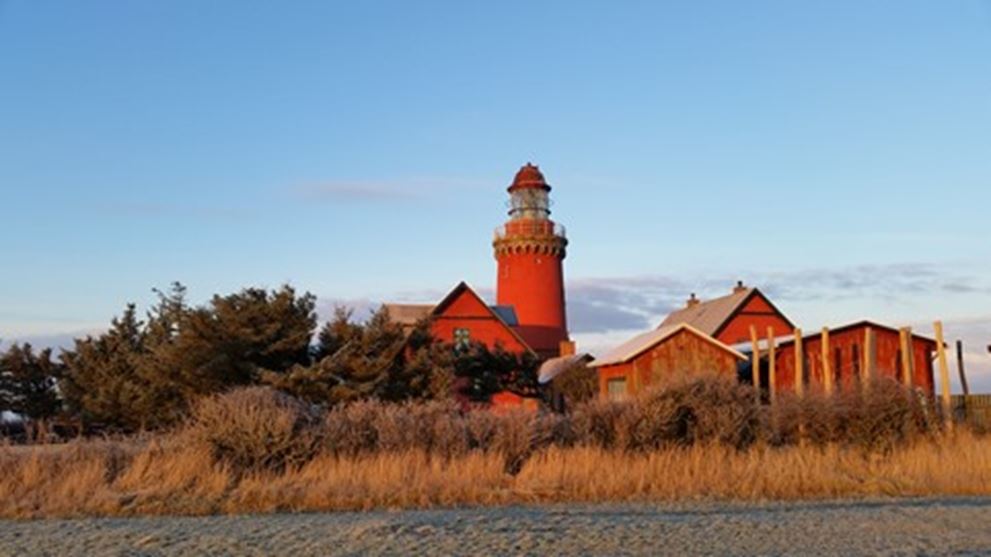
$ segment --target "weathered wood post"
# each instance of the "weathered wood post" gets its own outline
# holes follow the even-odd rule
[[[963,394],[961,407],[962,415],[962,419],[966,421],[968,418],[968,408],[969,386],[967,382],[965,371],[965,366],[963,356],[963,341],[958,339],[956,342],[956,352],[959,376],[961,383],[961,387]]]
[[[950,380],[943,333],[942,321],[936,321],[934,324],[934,329],[937,345],[937,357],[940,376],[941,399],[942,403],[943,418],[947,429],[952,429],[953,425],[950,386]]]
[[[821,356],[822,364],[823,384],[825,392],[827,396],[832,394],[833,390],[833,377],[832,368],[830,360],[830,354],[829,331],[828,327],[823,327],[821,333]]]
[[[768,348],[769,374],[768,382],[770,401],[773,405],[775,399],[777,387],[776,374],[776,341],[774,336],[773,327],[767,327]]]
[[[804,394],[804,377],[805,373],[804,366],[804,357],[802,339],[802,330],[797,327],[794,331],[795,371],[795,394],[801,398]]]
[[[914,373],[914,346],[912,340],[912,333],[910,327],[904,327],[899,330],[900,349],[902,354],[901,363],[901,378],[903,385],[911,390],[912,386]]]
[[[876,360],[876,336],[874,330],[870,327],[866,327],[865,334],[864,361],[862,368],[862,386],[868,389],[875,376]]]
[[[969,387],[965,373],[965,366],[963,356],[963,344],[962,340],[956,340],[956,353],[958,366],[958,370],[961,383],[961,388],[965,397],[969,395]]]
[[[758,402],[760,401],[760,356],[758,335],[756,326],[752,325],[749,327],[752,349],[752,385],[755,390]]]

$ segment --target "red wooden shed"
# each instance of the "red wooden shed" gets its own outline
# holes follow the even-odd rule
[[[636,394],[653,384],[673,375],[701,373],[718,373],[736,377],[738,364],[747,358],[740,352],[686,323],[666,326],[638,335],[595,360],[589,365],[598,369],[601,397],[617,399]]]
[[[828,359],[833,384],[840,388],[851,388],[861,381],[862,374],[868,367],[867,357],[870,351],[866,350],[867,330],[873,331],[874,341],[874,373],[876,377],[887,377],[902,381],[903,358],[907,356],[902,353],[899,329],[870,321],[864,320],[829,330],[829,350]],[[931,397],[934,393],[933,357],[938,344],[933,339],[913,334],[910,343],[912,373],[910,386],[920,389]],[[816,389],[825,382],[821,332],[803,335],[803,385]],[[796,376],[796,359],[795,342],[793,336],[781,340],[775,351],[775,363],[776,387],[778,391],[795,389]],[[766,348],[763,352],[762,379],[766,376],[766,363],[767,353]]]

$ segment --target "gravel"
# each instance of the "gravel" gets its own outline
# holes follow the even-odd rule
[[[296,557],[323,555],[404,555],[415,554],[480,555],[497,554],[706,555],[745,554],[792,555],[991,555],[991,498],[958,498],[796,503],[665,505],[620,504],[456,509],[388,512],[254,515],[236,516],[123,518],[20,521],[0,521],[0,555],[260,555],[289,555]]]

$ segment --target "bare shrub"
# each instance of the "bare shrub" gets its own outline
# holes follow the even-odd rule
[[[328,453],[336,455],[355,455],[382,452],[401,452],[415,449],[444,457],[462,454],[470,448],[470,437],[464,417],[459,409],[453,402],[439,401],[397,404],[372,401],[360,401],[333,408],[324,419],[324,448]]]
[[[741,449],[753,444],[759,437],[761,420],[753,389],[739,383],[735,379],[714,374],[708,374],[675,378],[649,391],[636,400],[633,407],[634,417],[630,431],[629,448],[639,450],[655,450],[671,444],[682,445],[717,442]]]
[[[604,400],[592,400],[577,407],[570,417],[571,427],[575,439],[575,443],[607,449],[627,446],[629,437],[629,426],[634,412],[633,405],[628,401],[619,402]]]
[[[789,444],[807,442],[818,445],[839,444],[858,447],[867,451],[889,451],[896,446],[917,440],[928,431],[926,402],[918,399],[913,392],[890,378],[880,378],[864,386],[828,395],[821,392],[814,392],[800,398],[785,392],[770,411],[770,437],[775,444]]]
[[[298,466],[309,460],[317,451],[321,434],[316,415],[310,408],[299,400],[267,387],[247,387],[201,399],[196,405],[181,435],[193,444],[200,443],[210,448],[215,459],[230,465],[237,471],[279,470],[288,466]]]
[[[383,405],[378,402],[369,400],[350,403],[335,407],[328,412],[324,420],[324,447],[329,453],[337,455],[356,455],[377,450],[379,438],[379,431],[376,425],[376,418],[383,410]]]

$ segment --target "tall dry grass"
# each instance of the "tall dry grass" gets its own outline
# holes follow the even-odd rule
[[[621,403],[595,402],[566,417],[516,413],[463,412],[442,403],[391,405],[363,402],[335,409],[322,415],[294,400],[264,389],[249,389],[202,401],[187,425],[169,434],[146,440],[78,441],[60,446],[0,448],[0,517],[273,512],[559,502],[800,499],[874,496],[991,495],[991,439],[959,430],[952,434],[939,433],[926,406],[894,385],[880,383],[861,393],[780,401],[772,412],[756,404],[748,388],[710,378],[693,378],[668,385],[637,400]]]

